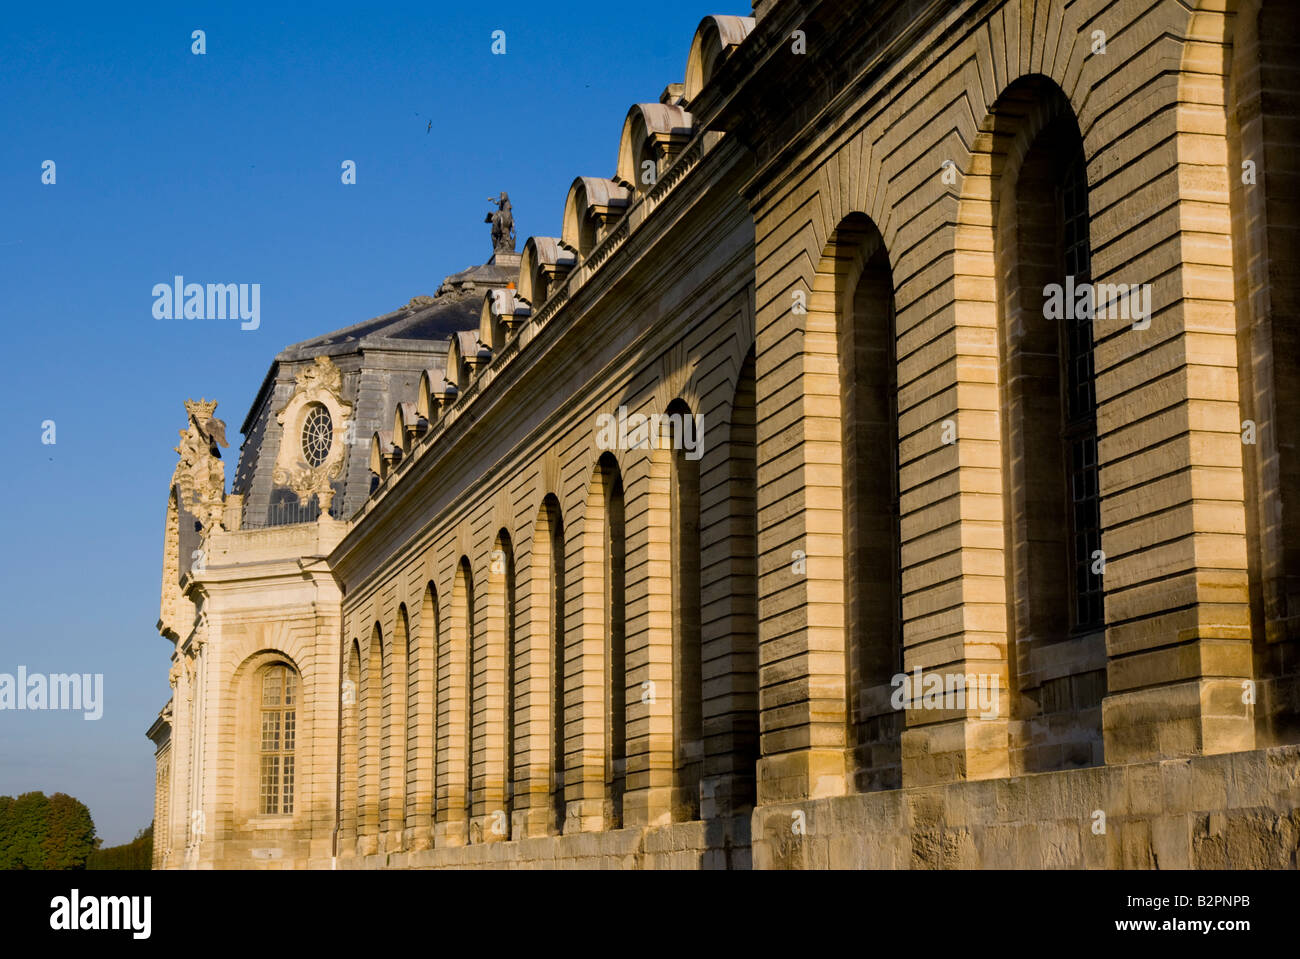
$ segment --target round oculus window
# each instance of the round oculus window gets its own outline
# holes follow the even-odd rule
[[[313,404],[308,410],[302,430],[301,442],[304,459],[313,468],[321,466],[327,458],[333,443],[333,429],[331,417],[327,408],[319,404]]]

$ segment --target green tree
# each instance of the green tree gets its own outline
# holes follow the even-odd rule
[[[42,791],[23,793],[16,798],[0,796],[0,869],[83,869],[90,854],[97,843],[93,821],[86,806],[74,798],[59,792],[48,798]]]
[[[45,853],[42,845],[49,832],[50,805],[48,798],[41,792],[29,792],[20,795],[12,801],[4,844],[7,848],[6,862],[7,868],[20,870],[39,869],[43,867]]]
[[[0,870],[15,869],[14,858],[12,851],[12,831],[14,798],[9,796],[0,796]]]
[[[88,808],[77,799],[62,793],[55,793],[49,798],[50,810],[49,831],[43,843],[45,856],[43,869],[83,869],[91,852],[96,848],[95,826]]]

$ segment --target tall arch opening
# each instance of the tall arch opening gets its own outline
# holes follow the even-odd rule
[[[1018,81],[1001,95],[994,110],[994,129],[1006,136],[1007,150],[994,195],[997,201],[994,252],[1000,304],[1006,549],[1009,560],[1008,601],[1014,653],[1009,662],[1013,692],[1012,768],[1043,771],[1102,763],[1101,704],[1106,692],[1105,626],[1091,298],[1078,293],[1092,282],[1087,173],[1081,134],[1069,103],[1054,83],[1037,77]]]
[[[839,384],[845,609],[846,731],[847,769],[853,787],[860,792],[901,786],[901,739],[906,713],[892,702],[893,678],[903,671],[898,455],[899,448],[893,276],[882,236],[870,218],[855,212],[844,219],[833,233],[814,280],[814,308],[833,309]]]
[[[1291,77],[1300,51],[1300,14],[1293,4],[1271,0],[1245,0],[1229,4],[1223,27],[1230,43],[1224,91],[1237,333],[1238,376],[1242,426],[1253,659],[1258,692],[1254,707],[1258,745],[1300,743],[1300,316],[1300,279],[1287,262],[1300,244],[1300,196],[1294,188],[1300,151],[1300,100]]]
[[[699,452],[703,447],[689,406],[679,398],[666,407],[666,436],[671,451],[670,514],[672,560],[673,690],[673,739],[674,771],[672,813],[674,820],[687,821],[700,818],[700,784],[703,766],[701,605],[700,470]]]
[[[437,734],[437,663],[439,635],[439,609],[436,587],[430,581],[423,592],[417,629],[412,630],[408,653],[407,749],[406,760],[407,802],[407,823],[413,849],[426,848],[432,840],[434,802],[437,790],[435,745]]]
[[[449,844],[458,844],[468,840],[468,825],[473,803],[472,771],[473,767],[471,696],[473,685],[472,655],[473,643],[473,580],[468,558],[462,556],[457,565],[451,594],[449,639],[445,656],[441,688],[446,707],[443,722],[445,737],[440,739],[441,772],[445,787],[439,798],[440,822],[444,822],[443,832]]]
[[[406,677],[409,624],[405,605],[401,604],[398,610],[391,651],[384,661],[385,670],[383,698],[384,721],[383,726],[384,810],[381,824],[387,839],[386,850],[391,851],[400,848],[405,822],[407,687]]]
[[[341,837],[348,855],[355,853],[359,831],[358,814],[359,787],[358,778],[359,765],[360,711],[358,698],[361,676],[360,640],[354,639],[348,648],[346,669],[340,701],[343,719],[342,768],[340,772],[340,791],[342,799],[342,822]]]
[[[541,608],[547,645],[549,667],[548,686],[549,713],[547,722],[549,775],[548,794],[550,800],[548,831],[562,833],[566,814],[565,786],[566,770],[566,720],[565,577],[565,548],[563,518],[558,499],[548,493],[539,511],[533,542],[534,589],[541,589],[543,598]]]
[[[622,828],[623,800],[626,789],[626,701],[627,697],[625,588],[626,576],[626,542],[624,489],[620,470],[614,456],[607,452],[600,457],[592,477],[584,523],[584,630],[599,645],[600,667],[594,671],[589,651],[584,651],[581,672],[589,676],[594,672],[600,677],[600,698],[593,702],[590,684],[584,682],[583,743],[584,763],[598,763],[603,799],[602,818],[606,828]],[[588,713],[594,707],[600,710],[601,750],[593,751],[586,743],[595,718]]]
[[[728,765],[721,770],[726,778],[720,807],[738,812],[756,804],[756,773],[759,756],[758,631],[759,615],[757,513],[757,435],[755,351],[752,346],[741,364],[733,399],[727,474],[728,505],[729,610],[726,649],[721,659],[711,655],[707,658],[703,677],[706,688],[722,675],[730,676],[731,703],[721,702],[711,709],[706,699],[705,735],[708,746],[706,774],[712,773],[712,757],[721,756]]]
[[[359,806],[360,834],[363,854],[372,854],[378,851],[378,835],[381,827],[383,798],[382,794],[383,770],[382,752],[384,715],[383,706],[384,656],[382,630],[379,623],[375,623],[372,629],[359,695],[362,733],[358,767],[360,791]]]
[[[700,548],[701,726],[704,743],[699,816],[706,821],[746,815],[755,806],[759,739],[758,696],[757,479],[755,349],[751,346],[737,370],[729,410],[718,413],[718,425],[709,427],[710,442],[701,461],[700,492]]]
[[[484,743],[485,749],[487,804],[500,803],[500,807],[488,810],[488,833],[491,838],[509,838],[514,804],[516,739],[515,728],[515,705],[517,690],[515,663],[515,565],[513,545],[508,531],[502,529],[496,537],[490,559],[488,586],[487,637],[480,671],[485,676],[482,683]]]
[[[464,761],[465,799],[464,806],[467,823],[472,823],[482,799],[482,779],[476,774],[480,751],[477,734],[476,691],[482,670],[478,661],[479,652],[474,620],[475,608],[472,570],[467,557],[462,557],[458,568],[456,586],[453,592],[453,615],[465,655],[464,712]]]

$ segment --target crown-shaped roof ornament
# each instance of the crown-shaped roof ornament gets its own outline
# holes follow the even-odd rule
[[[200,424],[205,423],[213,417],[219,401],[207,401],[203,399],[197,401],[191,400],[185,400],[185,405],[188,415]]]

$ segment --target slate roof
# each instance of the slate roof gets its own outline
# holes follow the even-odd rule
[[[258,410],[272,387],[280,363],[306,360],[320,355],[335,356],[369,348],[444,353],[450,335],[468,332],[473,339],[473,357],[477,349],[477,331],[484,292],[489,289],[517,283],[521,254],[501,252],[494,254],[487,263],[471,267],[446,277],[433,297],[417,296],[402,308],[286,347],[274,359],[240,430],[247,435]]]
[[[361,347],[388,347],[408,350],[425,348],[440,352],[451,333],[467,330],[477,330],[483,295],[486,290],[517,283],[520,255],[498,253],[485,264],[471,267],[446,277],[434,297],[416,297],[406,307],[326,334],[290,345],[275,358],[278,363],[354,351]]]
[[[402,309],[289,346],[275,358],[281,362],[355,351],[359,348],[388,346],[407,350],[420,349],[422,345],[432,350],[439,349],[451,333],[468,328],[477,329],[481,304],[481,294],[465,293],[448,293]]]

